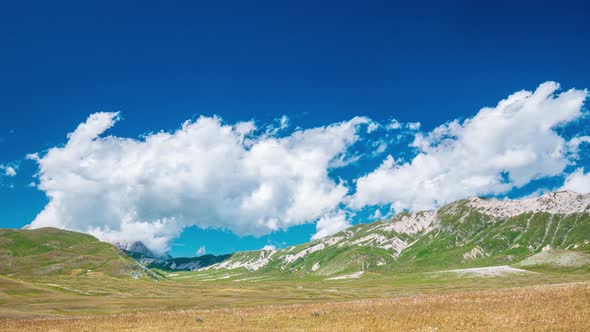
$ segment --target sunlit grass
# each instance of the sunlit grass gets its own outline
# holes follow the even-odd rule
[[[243,330],[250,331],[265,330],[312,331],[399,331],[418,330],[425,331],[448,330],[487,330],[491,331],[550,330],[582,331],[587,329],[590,315],[590,282],[555,285],[551,285],[477,291],[450,292],[441,294],[424,294],[412,296],[399,296],[387,298],[289,305],[275,305],[220,308],[205,310],[162,310],[139,313],[61,317],[0,320],[1,329],[8,331],[112,331],[127,330],[150,331],[182,331],[193,330],[216,331]]]

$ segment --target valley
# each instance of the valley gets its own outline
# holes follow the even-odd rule
[[[590,195],[579,195],[572,192],[555,192],[533,199],[514,201],[471,199],[454,202],[437,210],[399,214],[387,220],[355,225],[341,232],[311,242],[276,250],[241,252],[220,256],[207,255],[194,258],[175,258],[155,255],[141,243],[117,247],[88,235],[51,228],[0,231],[0,330],[103,330],[115,326],[126,326],[130,329],[153,330],[186,328],[203,330],[232,329],[241,323],[248,330],[284,328],[296,330],[315,320],[314,328],[354,330],[355,322],[366,320],[377,330],[400,329],[409,326],[427,328],[464,325],[493,330],[497,325],[528,328],[576,330],[583,324],[585,313],[590,312]],[[498,314],[492,317],[482,311],[486,306]],[[525,317],[540,317],[538,322]]]
[[[2,297],[0,301],[0,331],[48,331],[113,330],[225,330],[229,329],[254,330],[278,329],[289,330],[307,329],[355,331],[366,325],[377,331],[396,329],[436,329],[451,330],[461,327],[473,329],[495,330],[509,327],[513,330],[583,330],[590,312],[590,280],[585,273],[541,273],[537,272],[484,274],[471,271],[446,271],[438,273],[425,273],[386,276],[368,273],[357,279],[325,280],[286,280],[270,276],[246,277],[242,274],[229,275],[216,273],[204,274],[182,272],[168,280],[157,282],[139,280],[100,278],[44,279],[30,284],[2,278],[0,284]]]

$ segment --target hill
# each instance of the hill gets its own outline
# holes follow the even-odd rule
[[[580,195],[570,191],[563,191],[546,194],[540,197],[517,200],[505,200],[474,198],[453,202],[436,210],[399,214],[388,220],[356,225],[336,234],[311,242],[278,250],[265,250],[236,253],[226,260],[206,268],[217,270],[233,270],[238,269],[263,272],[287,272],[297,275],[324,276],[356,272],[358,277],[363,271],[386,272],[436,271],[442,269],[514,264],[526,258],[548,250],[559,249],[562,256],[564,251],[586,252],[590,250],[590,194]]]
[[[157,275],[142,266],[123,252],[111,244],[102,242],[90,235],[53,228],[42,228],[33,230],[17,229],[0,229],[0,275],[27,279],[45,276],[67,275],[72,276],[97,276],[106,275],[116,277],[151,278],[157,278]]]

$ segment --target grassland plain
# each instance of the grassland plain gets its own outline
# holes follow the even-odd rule
[[[230,306],[223,308],[179,310],[173,311],[167,310],[99,315],[44,316],[22,319],[13,317],[0,319],[0,330],[5,331],[222,331],[238,330],[251,331],[274,330],[297,331],[437,331],[460,330],[501,331],[587,331],[590,314],[590,282],[467,291],[459,291],[402,296],[346,301],[335,301],[290,305]]]
[[[68,277],[60,276],[35,277],[34,281],[0,277],[0,331],[21,331],[187,330],[397,330],[438,328],[453,330],[458,328],[492,330],[502,327],[513,330],[583,330],[590,313],[590,276],[586,273],[559,273],[551,271],[504,273],[482,276],[453,272],[427,272],[393,275],[366,273],[361,279],[331,280],[306,278],[302,279],[291,279],[279,274],[275,275],[220,271],[168,273],[167,279],[156,282],[144,279],[118,278],[100,274],[86,274]]]

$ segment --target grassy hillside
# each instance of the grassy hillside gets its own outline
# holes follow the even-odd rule
[[[220,256],[207,255],[196,258],[154,258],[149,255],[149,250],[141,244],[140,252],[127,252],[147,267],[139,266],[131,257],[109,244],[101,242],[89,235],[48,228],[36,230],[0,230],[0,274],[8,276],[83,275],[107,274],[113,276],[126,276],[143,277],[152,272],[146,268],[163,271],[188,271],[203,270],[207,272],[232,270],[277,276],[281,278],[302,277],[320,279],[351,274],[359,276],[366,272],[392,274],[422,272],[501,265],[514,265],[530,257],[549,250],[561,250],[560,258],[541,258],[525,267],[563,269],[573,272],[588,271],[588,260],[571,257],[584,257],[590,250],[590,196],[566,192],[556,192],[534,199],[504,201],[475,198],[453,202],[436,210],[398,214],[390,219],[366,224],[358,224],[336,234],[313,241],[279,250],[263,250],[243,252]],[[576,266],[563,266],[563,261],[577,261]]]
[[[152,274],[140,266],[131,258],[112,245],[101,241],[90,235],[53,228],[42,228],[33,230],[11,229],[0,229],[0,275],[25,279],[32,279],[37,277],[62,275],[75,276],[97,276],[106,275],[116,277],[125,277],[144,278]]]
[[[590,253],[590,211],[588,207],[563,213],[552,213],[533,208],[508,216],[493,210],[487,212],[473,206],[475,200],[459,200],[434,211],[399,214],[388,220],[356,225],[334,235],[310,242],[276,251],[254,251],[235,254],[222,263],[211,267],[211,269],[238,269],[270,273],[282,273],[297,277],[308,276],[328,276],[362,271],[382,273],[406,273],[499,265],[513,265],[527,258],[548,250],[559,250],[573,253],[567,257]],[[571,271],[583,272],[589,270],[585,259],[579,267],[556,267]],[[564,196],[576,202],[578,198],[569,193],[556,193],[558,199]],[[502,207],[503,202],[478,199],[479,203],[484,205],[490,202]],[[513,201],[517,209],[520,201]]]

